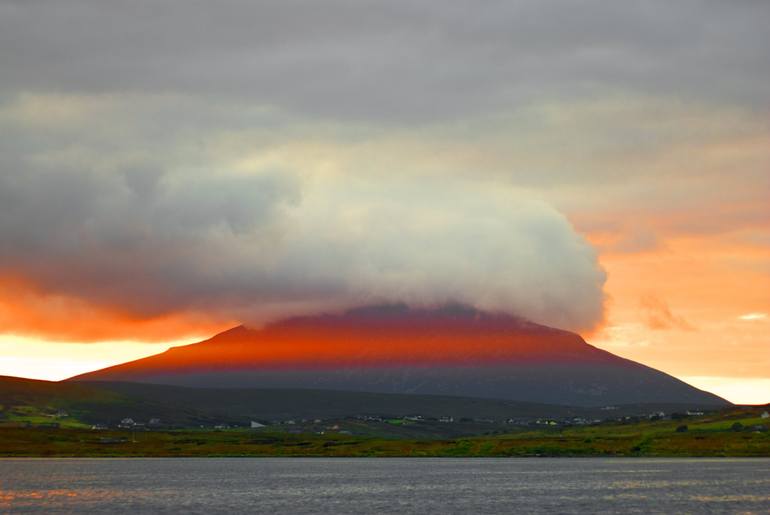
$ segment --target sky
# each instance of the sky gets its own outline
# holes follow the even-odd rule
[[[230,1],[0,1],[0,374],[59,379],[202,339],[240,323],[256,326],[284,317],[391,301],[423,306],[459,302],[579,332],[589,343],[664,371],[739,403],[770,403],[770,2],[749,0],[665,2],[541,1]]]

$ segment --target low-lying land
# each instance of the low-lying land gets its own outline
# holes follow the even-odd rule
[[[637,421],[632,423],[612,422],[580,427],[513,428],[510,432],[458,438],[408,438],[371,436],[378,432],[379,425],[392,423],[388,421],[341,420],[323,434],[290,432],[284,428],[204,430],[154,430],[120,429],[96,430],[73,427],[20,427],[6,426],[0,428],[0,456],[99,457],[288,456],[388,457],[405,456],[424,457],[455,456],[474,457],[537,456],[637,456],[658,457],[724,456],[737,457],[770,456],[770,419],[762,417],[767,407],[740,407],[703,415],[684,417],[677,420]],[[422,421],[408,421],[418,427]],[[364,434],[367,427],[371,435]]]
[[[692,412],[710,412],[724,407],[668,404],[585,407],[562,406],[509,400],[470,398],[446,396],[393,394],[323,390],[216,389],[130,383],[57,383],[0,376],[0,426],[9,424],[54,425],[64,428],[87,428],[95,425],[107,428],[136,424],[150,426],[154,429],[249,427],[253,421],[269,426],[291,425],[294,432],[317,433],[335,425],[338,420],[355,419],[368,422],[349,429],[358,435],[420,439],[432,437],[450,438],[494,432],[509,432],[512,426],[583,425],[629,417],[635,420]]]

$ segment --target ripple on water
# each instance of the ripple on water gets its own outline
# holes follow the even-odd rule
[[[46,460],[0,459],[0,512],[87,512],[208,513],[250,511],[296,513],[435,513],[549,512],[574,513],[600,510],[605,513],[678,512],[724,512],[767,513],[770,502],[770,459],[718,460],[587,459],[292,459],[112,459]]]

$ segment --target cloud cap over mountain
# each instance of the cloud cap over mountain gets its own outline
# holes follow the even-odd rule
[[[180,310],[257,323],[289,314],[344,308],[370,302],[403,302],[424,306],[458,301],[484,309],[509,313],[560,327],[580,329],[593,327],[602,317],[604,274],[591,247],[575,232],[565,217],[548,205],[522,195],[477,185],[420,180],[367,181],[344,177],[309,178],[287,171],[265,171],[245,175],[174,170],[69,166],[54,160],[40,164],[21,159],[5,165],[0,181],[0,238],[15,243],[0,250],[0,270],[43,291],[59,294],[150,319]]]

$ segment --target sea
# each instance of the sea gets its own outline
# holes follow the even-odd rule
[[[0,513],[172,513],[343,514],[376,513],[403,514],[461,513],[465,514],[546,513],[770,513],[770,458],[736,459],[514,458],[489,459],[459,458],[233,458],[97,459],[0,459]]]

